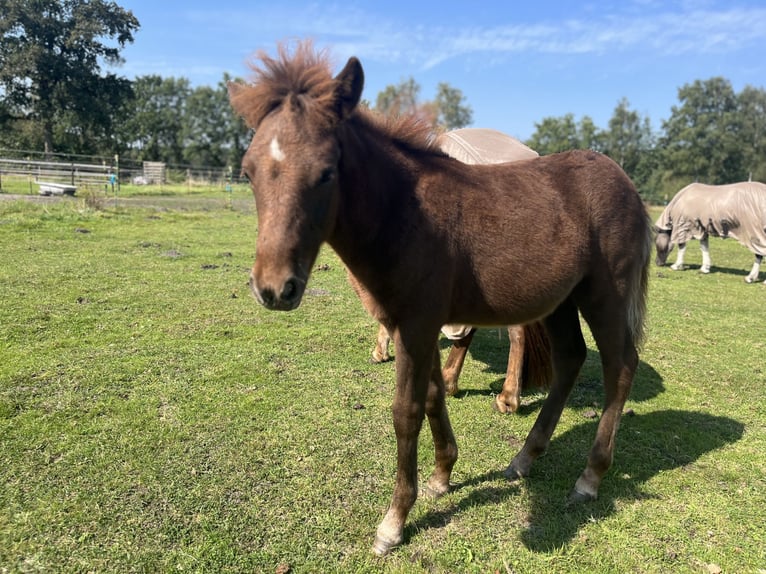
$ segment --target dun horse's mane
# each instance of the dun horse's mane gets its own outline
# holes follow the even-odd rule
[[[340,105],[336,91],[337,83],[333,77],[331,62],[326,51],[314,49],[312,41],[298,42],[292,52],[284,42],[278,45],[276,58],[261,50],[248,64],[253,72],[251,83],[239,85],[231,91],[231,104],[249,126],[256,129],[269,113],[291,100],[313,116],[308,119],[330,125],[337,120]],[[426,153],[436,152],[434,132],[430,125],[414,116],[405,115],[391,118],[359,105],[350,119],[370,128],[376,135],[391,139],[397,146]]]

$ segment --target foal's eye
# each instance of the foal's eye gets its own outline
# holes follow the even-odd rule
[[[335,170],[329,167],[323,170],[318,181],[318,185],[327,184],[333,180],[335,174]]]

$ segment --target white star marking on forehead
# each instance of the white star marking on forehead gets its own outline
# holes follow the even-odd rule
[[[270,145],[270,149],[271,157],[278,162],[282,162],[286,157],[284,153],[281,149],[278,141],[275,136],[271,141]]]

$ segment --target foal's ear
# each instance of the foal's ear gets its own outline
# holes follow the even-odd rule
[[[336,94],[339,107],[340,120],[347,118],[351,113],[359,102],[362,94],[364,82],[364,73],[360,61],[355,57],[351,57],[341,72],[337,75],[335,79],[337,83]]]

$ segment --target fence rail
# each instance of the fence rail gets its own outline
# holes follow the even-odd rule
[[[28,181],[31,192],[34,185],[39,182],[59,183],[79,187],[92,188],[113,185],[118,188],[122,184],[185,184],[189,186],[224,186],[245,182],[238,170],[227,167],[202,166],[198,167],[176,165],[151,162],[120,161],[116,155],[113,160],[93,157],[94,163],[86,163],[86,158],[37,159],[13,157],[13,151],[0,149],[0,153],[8,155],[0,158],[0,191],[3,191],[3,176],[11,176],[7,179],[24,179]],[[160,170],[150,168],[162,166]]]
[[[106,164],[102,165],[70,162],[23,160],[0,158],[0,190],[2,190],[2,175],[25,176],[36,183],[43,182],[66,184],[73,186],[82,186],[107,185],[110,181],[110,177],[116,171],[114,166]]]

